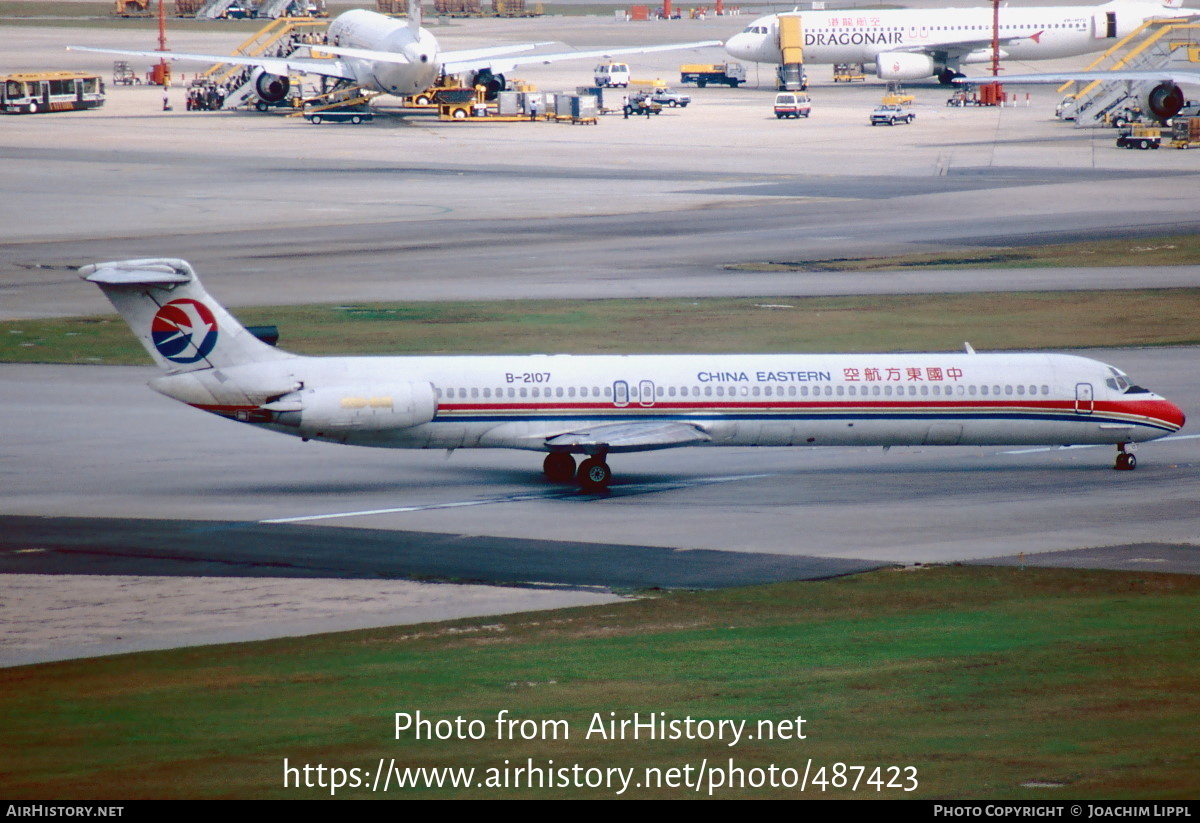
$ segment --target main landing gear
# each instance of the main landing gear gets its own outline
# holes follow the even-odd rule
[[[1121,443],[1117,445],[1118,451],[1114,468],[1116,470],[1135,470],[1137,463],[1135,455],[1124,450],[1127,444]]]
[[[547,478],[554,482],[565,483],[576,480],[584,492],[596,492],[607,488],[611,482],[612,474],[603,455],[592,456],[584,460],[576,471],[575,458],[570,454],[566,453],[552,452],[545,457],[543,471]]]

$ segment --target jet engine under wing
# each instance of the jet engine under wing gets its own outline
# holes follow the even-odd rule
[[[605,58],[628,54],[637,54],[718,46],[722,45],[721,41],[702,41],[698,42],[653,46],[630,47],[525,55],[515,57],[507,55],[535,48],[539,44],[531,44],[527,47],[518,46],[508,47],[506,56],[502,47],[493,55],[480,55],[481,49],[461,51],[443,52],[440,56],[445,74],[452,74],[489,69],[494,73],[505,73],[521,65],[547,64],[567,60]]]
[[[657,422],[648,421],[604,424],[579,431],[566,433],[546,439],[545,444],[550,449],[591,454],[647,451],[702,444],[710,441],[711,437],[697,426],[686,423],[665,421]]]
[[[256,57],[196,54],[172,52],[125,50],[77,46],[67,46],[68,50],[150,58],[211,64],[233,64],[260,67],[270,74],[286,76],[291,73],[311,74],[355,81],[355,75],[343,61],[288,57]]]

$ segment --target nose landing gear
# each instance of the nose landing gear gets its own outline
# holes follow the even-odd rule
[[[1114,468],[1116,470],[1135,470],[1137,462],[1135,455],[1125,451],[1126,443],[1121,443],[1117,445],[1118,451]]]

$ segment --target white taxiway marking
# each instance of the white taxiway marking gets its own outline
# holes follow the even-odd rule
[[[472,500],[438,503],[388,508],[259,520],[259,524],[280,524],[385,514],[404,513],[545,499],[576,500],[596,500],[637,493],[648,493],[686,488],[694,486],[731,482],[769,477],[770,473],[737,476],[697,478],[685,481],[667,481],[652,483],[632,484],[616,486],[601,494],[586,494],[574,489],[543,491]]]
[[[1001,452],[1003,454],[1023,454],[1074,449],[1084,449],[1100,447],[1112,447],[1113,444],[1091,444],[1087,445],[1077,445],[1063,446],[1041,447],[1017,450],[1013,450]],[[1153,441],[1146,441],[1157,443],[1180,440],[1195,439],[1200,438],[1200,434],[1189,435],[1169,436]]]

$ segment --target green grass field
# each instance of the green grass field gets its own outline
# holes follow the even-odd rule
[[[1106,347],[1200,344],[1200,289],[822,298],[772,298],[408,303],[258,307],[234,311],[245,325],[274,324],[281,329],[280,347],[303,354],[533,353],[798,352],[911,351],[958,350],[966,340],[980,350]],[[123,364],[149,363],[149,359],[119,317],[102,317],[0,322],[0,362]]]
[[[752,261],[730,264],[730,270],[763,271],[842,271],[849,272],[924,269],[994,268],[999,269],[1059,267],[1167,266],[1200,263],[1200,236],[1192,235],[1160,236],[1030,246],[965,249],[955,251],[867,258],[845,258],[802,261]]]
[[[1001,568],[926,567],[829,580],[710,592],[674,592],[608,606],[216,647],[139,654],[0,670],[1,773],[7,798],[268,797],[329,796],[329,789],[284,789],[283,763],[375,771],[380,757],[405,767],[474,767],[481,782],[489,769],[526,764],[636,769],[711,765],[760,768],[833,769],[836,763],[869,767],[915,767],[916,790],[809,786],[805,796],[1012,799],[1188,798],[1200,788],[1200,750],[1194,740],[1200,712],[1200,638],[1193,626],[1200,607],[1200,578],[1182,575]],[[624,719],[636,712],[669,720],[745,720],[751,734],[761,721],[806,721],[785,740],[605,740],[586,736],[594,717]],[[482,720],[482,740],[415,740],[408,731],[396,738],[394,713],[419,711],[426,720]],[[392,791],[392,797],[610,797],[611,789],[470,789]],[[558,739],[497,740],[495,719],[506,708],[517,720],[562,720]],[[717,789],[719,797],[799,796],[797,789]],[[629,789],[627,796],[695,797],[683,788]],[[367,788],[343,788],[338,797],[371,797]]]

